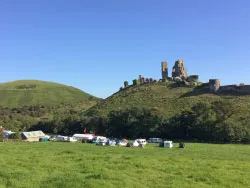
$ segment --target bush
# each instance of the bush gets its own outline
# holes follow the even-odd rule
[[[198,82],[199,80],[199,75],[190,75],[187,80],[190,82]]]
[[[16,139],[20,140],[21,138],[21,136],[18,130],[16,133],[10,135],[9,138],[10,139]]]
[[[179,144],[179,148],[185,148],[185,144],[182,142],[180,143]]]
[[[4,138],[4,132],[2,131],[0,131],[0,142],[2,142]]]

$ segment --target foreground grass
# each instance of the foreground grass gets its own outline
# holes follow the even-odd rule
[[[73,188],[78,187],[155,187],[208,187],[250,187],[250,145],[223,145],[201,144],[186,144],[186,149],[181,149],[175,148],[171,149],[159,148],[154,145],[147,145],[145,149],[139,148],[108,147],[96,146],[91,144],[73,143],[0,143],[0,162],[1,166],[0,171],[0,187],[19,187],[27,188],[44,187],[48,188],[63,187],[69,187]]]

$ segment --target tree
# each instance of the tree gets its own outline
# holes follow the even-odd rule
[[[217,117],[216,118],[218,123],[226,123],[224,122],[233,116],[233,115],[237,113],[238,109],[235,106],[231,101],[218,101],[213,103],[213,109],[215,112]]]
[[[9,139],[14,139],[21,140],[21,136],[19,131],[16,131],[16,133],[10,134]]]
[[[108,123],[107,132],[109,136],[122,137],[127,137],[131,138],[140,137],[148,137],[153,136],[158,134],[158,127],[160,127],[161,122],[161,118],[156,115],[152,113],[151,109],[139,108],[130,108],[123,110],[110,112],[108,116]]]
[[[0,125],[0,142],[3,141],[5,134],[4,136],[3,127],[2,129]]]

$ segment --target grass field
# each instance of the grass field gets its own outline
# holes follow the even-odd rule
[[[107,187],[111,188],[122,187],[134,187],[138,188],[151,187],[198,187],[235,187],[250,187],[250,145],[244,145],[194,144],[186,144],[186,149],[177,149],[177,143],[173,149],[158,148],[156,144],[148,145],[144,148],[135,148],[100,146],[90,144],[74,143],[54,143],[0,143],[0,162],[1,166],[0,171],[0,188],[11,187],[35,188],[37,187],[46,188],[67,187],[71,188],[82,187]]]

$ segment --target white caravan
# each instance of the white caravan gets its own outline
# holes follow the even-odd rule
[[[92,135],[94,134],[74,134],[73,137],[78,141],[84,141],[91,142],[94,136]]]

